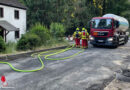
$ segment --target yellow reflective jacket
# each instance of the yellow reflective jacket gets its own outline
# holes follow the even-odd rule
[[[89,37],[89,33],[85,30],[83,31],[82,31],[81,35],[82,39],[88,39]]]
[[[81,36],[81,32],[79,31],[75,31],[73,35],[73,38],[79,38],[80,40]]]

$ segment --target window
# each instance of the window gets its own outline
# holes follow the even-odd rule
[[[15,31],[15,39],[20,38],[20,32],[19,31]]]
[[[4,17],[4,12],[3,8],[0,7],[0,17]]]
[[[15,18],[15,19],[19,19],[19,11],[17,10],[15,10],[15,16],[14,14]]]
[[[94,19],[92,22],[92,28],[97,29],[111,29],[112,27],[112,19]]]

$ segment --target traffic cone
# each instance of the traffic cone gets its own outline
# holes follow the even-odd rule
[[[3,88],[4,86],[5,88],[8,84],[6,81],[6,80],[5,76],[1,76],[1,80]]]

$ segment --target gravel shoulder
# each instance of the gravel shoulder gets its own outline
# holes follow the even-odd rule
[[[130,83],[128,82],[119,81],[115,79],[116,80],[113,80],[107,87],[106,86],[104,90],[130,90]]]

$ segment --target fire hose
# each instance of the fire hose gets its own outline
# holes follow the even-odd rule
[[[42,61],[41,56],[44,56],[44,59],[47,60],[63,60],[71,58],[85,51],[84,50],[83,48],[81,51],[80,51],[70,56],[62,58],[50,58],[48,57],[53,56],[67,51],[72,49],[74,46],[73,44],[73,46],[65,48],[66,49],[56,50],[50,51],[46,51],[38,53],[35,53],[31,55],[32,57],[37,56],[37,57],[41,64],[41,67],[37,69],[31,70],[23,70],[15,68],[11,63],[7,62],[0,61],[0,64],[5,64],[9,65],[12,70],[19,72],[34,72],[39,71],[43,69],[44,69],[45,66],[43,60]],[[44,55],[42,54],[47,54],[45,53],[52,53],[50,54]]]

